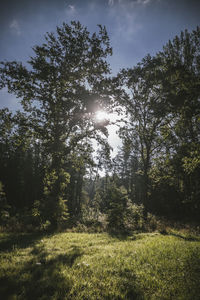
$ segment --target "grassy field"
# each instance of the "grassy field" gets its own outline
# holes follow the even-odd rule
[[[46,236],[26,234],[20,235],[0,234],[0,299],[87,299],[163,299],[186,299],[200,299],[200,238],[173,232],[167,235],[156,233],[137,234],[133,236],[124,238],[112,237],[106,234],[66,233],[60,233]]]

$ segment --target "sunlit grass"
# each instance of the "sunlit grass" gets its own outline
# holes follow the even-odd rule
[[[199,299],[200,291],[200,242],[198,237],[191,238],[181,234],[173,233],[165,236],[157,233],[147,234],[137,234],[131,237],[123,238],[112,237],[106,234],[66,233],[62,233],[46,236],[21,235],[17,236],[5,234],[0,236],[0,265],[0,299],[127,299]]]

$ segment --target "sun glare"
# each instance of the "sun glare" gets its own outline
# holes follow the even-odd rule
[[[109,118],[109,114],[104,111],[98,111],[95,113],[95,117],[97,121],[102,121],[110,119]]]

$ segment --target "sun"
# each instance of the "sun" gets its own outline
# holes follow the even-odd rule
[[[103,111],[97,111],[95,114],[95,119],[100,122],[105,120],[109,120],[109,114],[107,112]]]

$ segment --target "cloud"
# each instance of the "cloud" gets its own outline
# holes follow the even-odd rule
[[[152,0],[137,0],[137,3],[140,4],[145,5],[149,4]]]
[[[72,13],[74,13],[76,10],[74,5],[68,5],[69,11]]]
[[[112,7],[109,12],[110,16],[110,20],[111,18],[116,26],[113,26],[113,39],[117,41],[122,39],[127,42],[131,41],[134,37],[143,27],[142,23],[139,17],[139,3],[136,1],[150,1],[148,0],[143,0],[127,1],[129,0],[120,1],[118,0],[118,1],[115,6]]]
[[[113,6],[114,2],[114,0],[108,0],[108,4],[109,6]]]
[[[19,23],[16,19],[13,19],[9,26],[10,30],[15,34],[19,36],[21,35],[21,31]]]
[[[146,14],[149,5],[154,5],[152,4],[161,1],[159,0],[108,0],[109,8],[110,19],[116,24],[113,27],[113,39],[118,40],[123,40],[127,42],[131,42],[135,37],[137,35],[142,31],[144,27],[144,23],[140,17]]]
[[[154,0],[131,0],[133,1],[129,0],[108,0],[108,4],[109,6],[113,6],[115,3],[122,4],[123,1],[123,4],[128,5],[126,4],[136,5],[134,4],[138,5],[136,4],[140,5],[144,5],[144,6],[150,3],[151,2],[156,1]],[[158,2],[161,0],[157,0]]]
[[[113,6],[116,2],[116,4],[120,4],[123,3],[121,2],[125,0],[123,0],[108,0],[108,5],[111,6]]]
[[[76,13],[77,12],[76,9],[75,5],[70,4],[68,5],[67,6],[65,10],[67,16],[69,17],[73,17]]]

